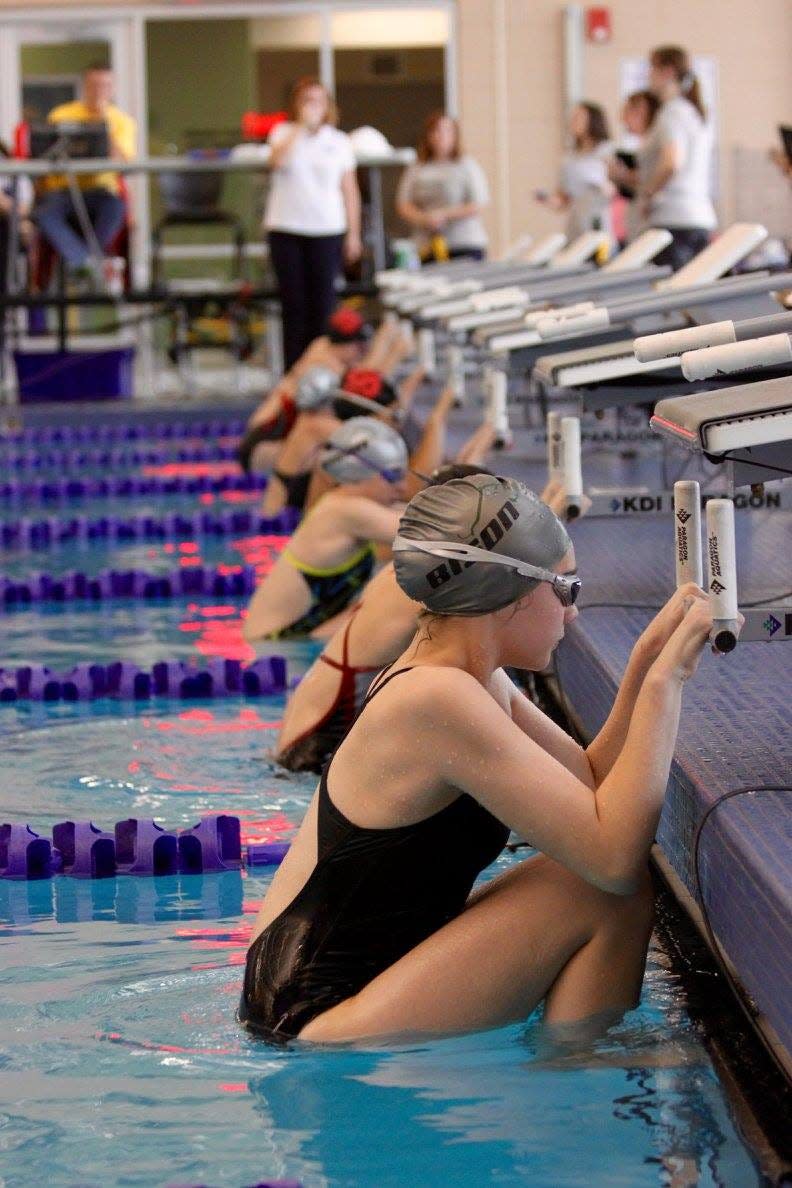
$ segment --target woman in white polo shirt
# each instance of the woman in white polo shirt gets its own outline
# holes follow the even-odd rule
[[[291,368],[312,340],[323,334],[336,302],[335,283],[344,259],[351,263],[359,259],[362,250],[360,230],[361,206],[353,149],[349,137],[335,127],[337,116],[333,101],[319,79],[308,77],[298,80],[291,91],[290,121],[277,125],[269,136],[271,184],[265,219],[272,263],[279,285],[282,306],[285,367]]]
[[[669,264],[676,271],[706,246],[717,220],[711,196],[712,135],[701,96],[699,84],[685,50],[675,46],[664,46],[654,50],[650,56],[650,88],[662,105],[638,154],[638,198],[648,225],[669,229],[673,241],[654,261],[658,264]]]

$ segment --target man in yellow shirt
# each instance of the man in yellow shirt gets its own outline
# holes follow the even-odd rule
[[[82,99],[58,106],[49,113],[48,121],[53,123],[105,121],[108,127],[111,158],[124,161],[132,159],[136,151],[136,122],[113,104],[114,80],[110,68],[100,65],[92,65],[83,72]],[[62,175],[50,175],[44,179],[34,212],[35,221],[42,233],[71,269],[84,269],[89,265],[90,251],[85,239],[75,228],[76,216],[67,178]],[[91,224],[102,249],[107,248],[122,226],[125,215],[124,203],[120,195],[119,174],[112,172],[77,176]]]

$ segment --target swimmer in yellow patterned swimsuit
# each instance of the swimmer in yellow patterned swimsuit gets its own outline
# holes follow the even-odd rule
[[[357,417],[343,423],[323,449],[319,464],[341,487],[324,495],[302,522],[273,569],[253,594],[243,629],[248,641],[311,635],[349,606],[374,570],[374,543],[391,544],[402,508],[409,459],[406,444],[395,429],[370,417]]]

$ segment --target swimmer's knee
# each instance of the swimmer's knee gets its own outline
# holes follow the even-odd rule
[[[638,872],[629,890],[621,894],[615,894],[607,892],[600,892],[599,904],[605,921],[614,920],[620,928],[629,925],[640,931],[650,931],[654,921],[655,893],[648,865]]]

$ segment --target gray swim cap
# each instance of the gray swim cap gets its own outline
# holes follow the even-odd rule
[[[367,480],[378,474],[389,482],[396,482],[403,478],[407,470],[409,459],[407,447],[401,435],[394,429],[382,421],[372,417],[359,416],[344,422],[331,436],[320,454],[319,463],[323,470],[339,483],[354,483]]]
[[[295,395],[295,405],[301,411],[313,411],[328,403],[339,386],[340,380],[336,372],[326,367],[316,366],[309,369],[299,381]]]
[[[490,613],[504,608],[535,588],[540,583],[505,565],[478,560],[461,562],[408,547],[410,540],[458,542],[522,561],[545,571],[557,564],[572,546],[568,534],[558,518],[531,490],[515,480],[480,473],[426,488],[413,497],[402,516],[394,548],[394,565],[398,585],[408,596],[437,614],[469,616]]]

